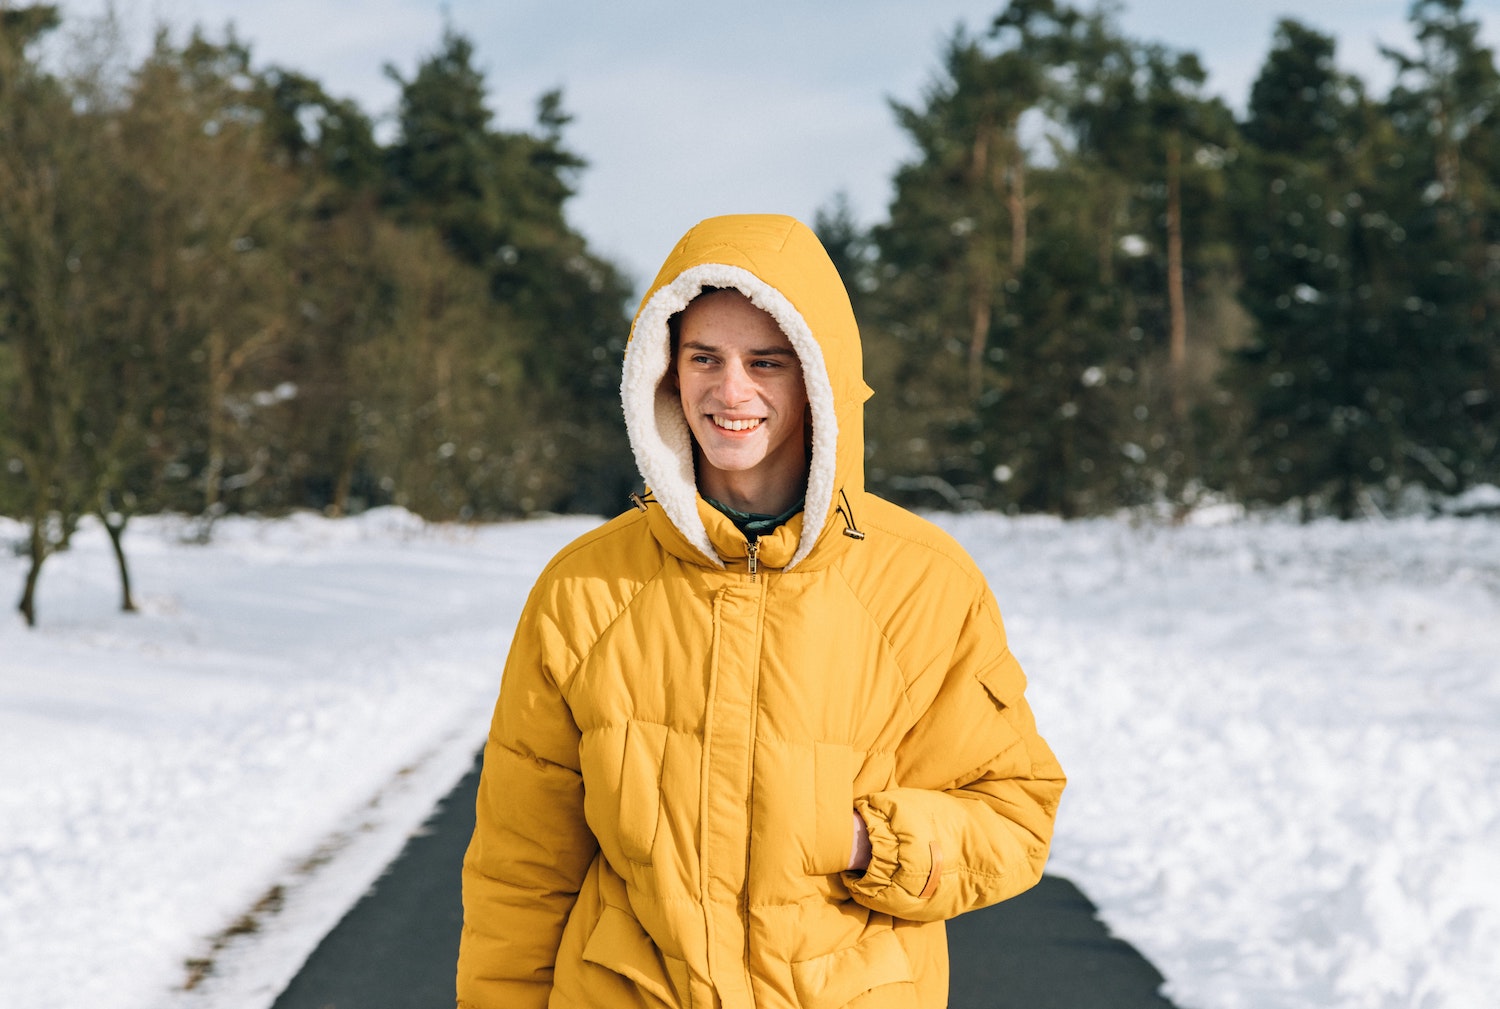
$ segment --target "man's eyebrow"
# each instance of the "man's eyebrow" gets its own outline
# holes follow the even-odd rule
[[[747,352],[753,356],[790,357],[794,358],[798,355],[792,347],[772,346],[765,348],[753,348]],[[681,345],[681,349],[689,349],[703,351],[711,353],[721,353],[721,347],[699,341],[684,341]]]

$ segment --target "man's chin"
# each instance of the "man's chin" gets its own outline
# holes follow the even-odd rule
[[[763,462],[765,457],[763,453],[721,453],[716,455],[712,453],[705,453],[706,461],[714,469],[727,474],[737,474],[744,473],[754,470]]]

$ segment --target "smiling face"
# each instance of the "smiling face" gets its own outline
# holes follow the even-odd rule
[[[675,365],[676,382],[684,413],[697,445],[697,476],[700,493],[739,510],[764,514],[779,514],[792,506],[805,493],[808,468],[806,442],[808,403],[800,360],[774,319],[736,291],[719,291],[699,296],[681,314]]]

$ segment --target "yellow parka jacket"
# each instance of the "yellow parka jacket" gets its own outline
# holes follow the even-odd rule
[[[515,632],[484,757],[475,831],[464,865],[458,1005],[478,1009],[610,1009],[624,1007],[935,1009],[947,1005],[946,919],[1022,892],[1040,877],[1064,780],[1023,699],[1024,682],[985,580],[962,548],[931,524],[863,491],[861,347],[846,291],[812,231],[786,216],[739,216],[705,220],[679,243],[651,287],[633,324],[621,388],[633,451],[650,490],[643,504],[566,547],[538,579]],[[775,318],[801,357],[813,430],[806,510],[757,544],[753,572],[746,537],[695,493],[691,439],[675,394],[660,387],[669,362],[668,320],[706,286],[736,288]],[[851,807],[867,823],[873,859],[863,874],[846,872],[853,838]]]

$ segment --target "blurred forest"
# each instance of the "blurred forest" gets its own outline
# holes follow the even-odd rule
[[[1500,480],[1500,74],[1462,0],[1416,0],[1410,10],[1416,49],[1385,52],[1397,75],[1385,96],[1336,68],[1334,39],[1292,19],[1279,24],[1241,117],[1208,93],[1197,56],[1123,36],[1108,7],[1086,10],[1050,0],[1012,0],[989,25],[953,36],[920,103],[892,105],[915,155],[897,167],[887,219],[866,230],[836,196],[814,222],[848,282],[865,338],[868,381],[879,393],[867,421],[869,487],[910,506],[1087,514],[1140,505],[1184,510],[1211,496],[1351,517],[1401,508],[1403,500]],[[27,523],[31,565],[20,608],[33,617],[36,574],[85,514],[99,515],[117,543],[131,515],[169,510],[196,516],[204,538],[220,514],[314,508],[334,514],[395,502],[431,518],[492,518],[548,511],[616,511],[636,477],[616,403],[630,309],[630,282],[570,227],[563,212],[585,162],[563,142],[569,117],[558,91],[539,97],[529,130],[497,129],[469,39],[450,30],[409,79],[387,67],[401,92],[392,137],[378,140],[371,115],[298,72],[258,64],[237,38],[159,34],[151,54],[133,66],[107,20],[72,44],[66,70],[42,65],[34,43],[60,26],[55,7],[0,8],[0,512]]]
[[[1206,74],[1195,55],[1123,37],[1109,15],[1046,0],[1013,0],[982,35],[958,35],[943,54],[941,75],[919,105],[894,107],[918,154],[897,169],[889,219],[864,235],[835,202],[818,221],[853,282],[874,389],[899,395],[900,408],[870,411],[870,486],[906,502],[1082,515],[1140,503],[1187,507],[1209,494],[1349,517],[1386,510],[1417,489],[1453,493],[1500,476],[1500,77],[1461,0],[1418,0],[1409,8],[1418,49],[1386,53],[1398,75],[1383,98],[1336,68],[1334,39],[1292,19],[1280,22],[1240,119],[1203,89]]]

